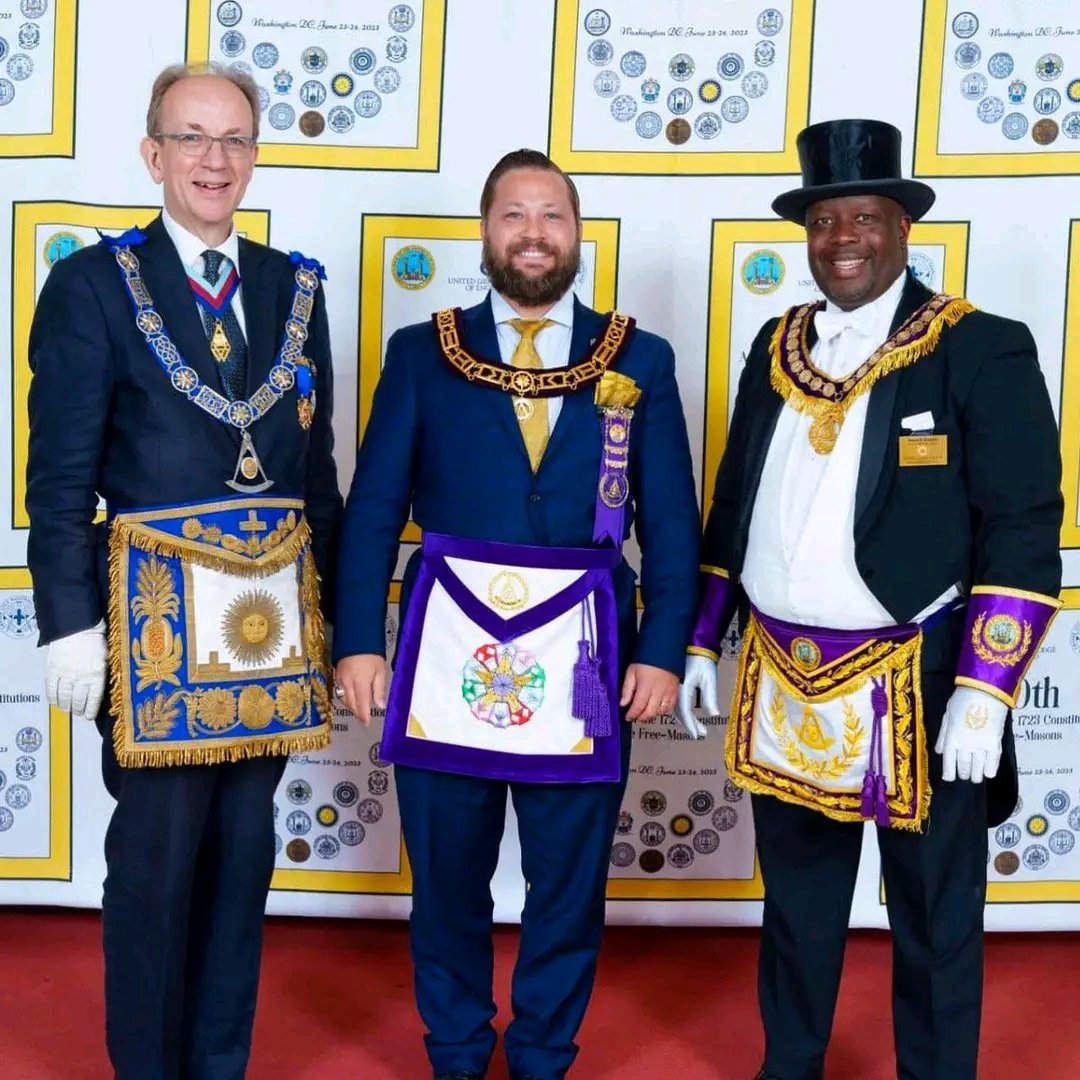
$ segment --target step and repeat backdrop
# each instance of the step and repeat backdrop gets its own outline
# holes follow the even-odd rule
[[[616,306],[673,342],[702,501],[709,501],[744,353],[764,319],[815,296],[801,229],[773,218],[771,198],[798,183],[794,136],[807,123],[844,115],[886,118],[904,131],[906,168],[936,187],[939,202],[912,234],[911,269],[926,283],[1030,324],[1061,424],[1066,515],[1062,538],[1067,602],[1029,674],[1015,715],[1023,793],[1013,816],[990,836],[988,924],[996,928],[1080,928],[1080,340],[1080,11],[1072,0],[896,0],[870,15],[863,0],[416,0],[163,0],[143,5],[107,0],[0,0],[0,262],[9,268],[0,295],[0,409],[11,433],[0,454],[0,902],[97,906],[104,872],[101,844],[111,805],[99,779],[100,741],[93,726],[47,709],[26,555],[27,338],[37,295],[55,263],[107,233],[150,221],[161,198],[137,157],[150,83],[166,63],[212,59],[241,65],[259,82],[262,130],[259,165],[237,225],[247,236],[324,261],[336,374],[335,424],[342,486],[347,485],[390,333],[447,305],[472,305],[484,297],[476,205],[486,172],[504,152],[524,145],[545,149],[578,180],[586,224],[578,296],[603,311]],[[726,778],[721,755],[727,716],[707,717],[708,739],[691,743],[672,719],[636,727],[631,776],[611,852],[611,921],[756,924],[762,895],[748,798]],[[405,916],[412,884],[396,807],[393,770],[378,755],[378,733],[339,711],[331,749],[291,759],[276,800],[278,863],[269,907],[277,913]],[[868,832],[853,921],[885,925],[875,840]],[[525,891],[511,828],[494,885],[498,918],[516,920]],[[729,689],[740,641],[733,630],[724,641],[723,678]],[[385,630],[391,647],[397,634],[396,585]],[[419,538],[411,525],[402,537],[403,561]]]

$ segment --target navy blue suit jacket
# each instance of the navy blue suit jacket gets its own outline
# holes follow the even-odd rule
[[[401,329],[391,337],[347,503],[340,550],[334,646],[335,659],[352,654],[383,654],[387,590],[397,562],[399,537],[411,511],[420,529],[477,539],[544,546],[591,547],[603,428],[591,385],[566,396],[539,469],[533,474],[509,394],[466,380],[442,357],[431,321]],[[635,380],[642,393],[632,424],[630,467],[631,503],[626,526],[634,525],[642,552],[643,617],[635,645],[634,573],[624,561],[616,573],[622,663],[632,660],[681,673],[696,597],[699,521],[686,427],[676,383],[673,352],[665,340],[639,329],[614,369]],[[474,355],[498,363],[500,355],[490,300],[463,312],[463,347]],[[580,360],[605,326],[603,316],[575,301],[570,360]],[[415,556],[406,573],[402,611],[417,564]]]
[[[105,527],[94,523],[98,493],[104,497],[109,511],[210,500],[233,494],[224,481],[232,477],[240,446],[240,432],[206,414],[174,389],[134,323],[134,309],[112,252],[98,243],[54,265],[38,300],[30,336],[31,384],[29,398],[30,437],[27,476],[27,507],[30,519],[28,554],[42,644],[96,624],[106,609]],[[300,428],[294,390],[250,428],[259,458],[274,485],[269,494],[305,498],[316,561],[324,580],[330,573],[342,506],[332,452],[332,376],[325,302],[318,291],[305,353],[316,365],[317,409],[310,430]],[[282,252],[240,238],[239,267],[248,349],[248,395],[263,382],[277,355],[292,296],[295,268]],[[176,347],[205,383],[224,392],[181,260],[159,217],[146,229],[147,241],[135,248],[148,289]]]

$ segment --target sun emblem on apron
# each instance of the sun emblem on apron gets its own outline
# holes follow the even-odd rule
[[[247,666],[262,666],[275,656],[281,645],[283,634],[283,613],[279,601],[265,590],[253,589],[238,595],[227,608],[222,618],[222,632],[227,649],[236,660]]]

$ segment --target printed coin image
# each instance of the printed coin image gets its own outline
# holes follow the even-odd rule
[[[317,46],[311,46],[303,50],[301,54],[301,65],[308,74],[319,74],[327,68],[328,58],[325,50]]]
[[[362,91],[357,96],[354,103],[355,113],[364,118],[372,118],[380,112],[382,103],[380,95],[374,91]]]
[[[350,55],[350,66],[355,73],[359,75],[365,75],[370,73],[374,68],[377,61],[375,53],[369,48],[357,48]]]
[[[757,71],[751,71],[743,78],[741,86],[744,94],[747,98],[754,99],[764,96],[768,89],[768,78],[764,73]]]
[[[341,842],[347,846],[356,846],[363,842],[365,835],[365,830],[363,825],[358,821],[348,820],[341,823],[338,830],[338,836]]]
[[[312,138],[319,136],[325,130],[325,119],[321,114],[315,111],[307,111],[300,116],[299,123],[299,129],[303,135]]]
[[[598,39],[590,44],[587,51],[587,59],[593,65],[602,67],[610,63],[614,55],[614,48],[609,42],[603,39]]]
[[[764,36],[771,37],[779,34],[783,27],[784,22],[782,13],[778,9],[772,8],[767,8],[760,13],[757,19],[757,29]]]
[[[994,857],[994,868],[1000,875],[1009,876],[1016,873],[1020,865],[1020,857],[1013,851],[1003,851]]]
[[[636,115],[637,109],[637,104],[633,97],[629,95],[619,95],[612,102],[610,108],[612,115],[617,121],[624,122],[631,120]]]
[[[1071,804],[1071,799],[1067,792],[1061,789],[1053,789],[1045,795],[1043,803],[1045,810],[1052,815],[1060,815],[1065,813],[1069,808]]]
[[[12,826],[14,822],[14,816],[10,810],[6,807],[0,807],[0,832],[8,831]]]
[[[374,742],[369,749],[368,753],[369,761],[376,767],[382,769],[388,768],[390,763],[381,758],[380,751],[380,742]]]
[[[668,852],[667,857],[668,862],[676,869],[684,869],[691,865],[694,860],[694,853],[691,847],[687,844],[673,844]]]
[[[349,781],[343,781],[334,786],[332,797],[341,807],[349,807],[355,804],[359,797],[359,792],[357,786],[353,783]]]
[[[599,36],[607,32],[611,24],[611,19],[607,12],[602,9],[597,8],[590,11],[586,14],[583,25],[587,33],[594,36]]]
[[[995,840],[999,846],[1006,849],[1014,847],[1019,843],[1022,837],[1022,833],[1020,827],[1012,822],[1006,822],[996,828],[995,835]]]
[[[242,54],[246,47],[246,42],[244,36],[240,33],[233,30],[229,30],[221,37],[220,46],[222,52],[226,57],[234,58]]]
[[[285,130],[293,125],[295,118],[295,113],[292,106],[284,102],[280,102],[269,108],[269,121],[272,127],[276,130]]]
[[[43,740],[41,732],[35,727],[28,726],[22,728],[16,733],[15,742],[18,749],[24,753],[30,754],[34,753],[41,748]]]
[[[1027,819],[1026,826],[1027,832],[1033,836],[1040,836],[1044,834],[1048,831],[1049,825],[1047,818],[1039,813],[1031,816]]]
[[[326,95],[326,90],[322,83],[316,80],[310,80],[303,83],[299,91],[299,97],[302,103],[310,109],[315,109],[325,101]]]
[[[1025,867],[1031,870],[1036,871],[1042,870],[1050,862],[1050,854],[1047,848],[1040,844],[1033,844],[1024,849],[1022,860]]]
[[[389,785],[389,778],[386,772],[380,770],[376,770],[369,773],[367,782],[368,790],[371,795],[381,796],[387,793]]]
[[[1042,81],[1052,81],[1060,77],[1064,70],[1064,64],[1062,59],[1058,54],[1044,54],[1036,63],[1035,72]]]
[[[387,59],[393,63],[401,63],[406,59],[408,52],[408,43],[403,37],[397,36],[393,36],[387,40],[386,53]]]
[[[616,827],[616,832],[623,835],[629,834],[633,828],[633,817],[631,813],[625,810],[621,810],[618,816]]]
[[[16,783],[9,786],[4,793],[4,797],[8,806],[15,810],[20,810],[26,807],[31,801],[31,794],[29,788],[24,784],[20,783]]]
[[[415,25],[415,13],[409,5],[399,4],[390,9],[388,19],[391,28],[398,33],[408,32]]]
[[[270,42],[260,42],[253,47],[252,54],[252,58],[255,65],[260,68],[267,69],[272,67],[278,62],[279,56],[279,52],[276,46]]]
[[[351,109],[342,105],[338,105],[331,108],[327,116],[327,123],[331,130],[338,134],[343,134],[351,129],[354,124],[354,115]]]
[[[638,115],[635,124],[635,130],[640,137],[647,139],[655,138],[663,128],[662,118],[656,112],[647,111]]]
[[[1080,138],[1080,112],[1074,111],[1065,115],[1061,122],[1061,132],[1068,137],[1073,139]]]
[[[694,823],[692,819],[686,814],[680,814],[673,817],[669,824],[673,834],[680,837],[684,837],[688,835],[693,831]]]
[[[687,807],[691,814],[696,814],[701,815],[710,813],[716,802],[711,791],[702,790],[694,792],[686,802]]]
[[[301,836],[305,835],[310,831],[312,824],[310,816],[306,811],[300,810],[294,810],[288,815],[286,821],[286,827],[289,832],[296,836]]]
[[[960,89],[961,94],[965,99],[975,101],[985,95],[988,88],[988,79],[980,72],[970,72],[961,80]]]
[[[1072,850],[1075,844],[1075,835],[1070,831],[1066,829],[1061,829],[1051,833],[1046,843],[1053,854],[1062,855],[1066,854]]]
[[[738,96],[731,96],[722,102],[720,111],[723,118],[731,123],[738,123],[745,119],[749,113],[749,105],[745,98]]]
[[[610,860],[613,866],[622,868],[629,867],[634,863],[636,856],[635,850],[631,844],[624,842],[618,842],[613,845],[610,855]]]
[[[15,763],[15,774],[17,779],[23,781],[30,781],[36,776],[37,768],[36,762],[33,757],[25,756],[20,756]]]
[[[332,859],[338,855],[340,851],[340,843],[335,837],[325,834],[319,836],[315,841],[313,847],[316,855],[320,858],[327,860]]]
[[[1012,140],[1017,140],[1023,137],[1027,132],[1029,125],[1027,118],[1022,114],[1018,112],[1007,114],[1002,122],[1002,130],[1005,136]]]
[[[378,69],[373,76],[373,83],[377,91],[385,95],[395,92],[401,85],[401,77],[396,67],[389,66]]]
[[[1068,826],[1075,831],[1080,831],[1080,804],[1071,808],[1068,814]],[[2,787],[2,782],[0,782],[0,787]]]
[[[1035,111],[1041,115],[1048,115],[1057,111],[1061,103],[1061,94],[1052,87],[1046,87],[1039,90],[1033,98],[1032,104]]]
[[[1035,123],[1031,130],[1033,140],[1039,145],[1049,145],[1055,141],[1059,133],[1058,125],[1052,118],[1043,118]]]
[[[1022,797],[1018,796],[1016,804],[1012,813],[1009,817],[1014,817],[1021,813],[1024,805]]]
[[[685,81],[689,79],[693,76],[696,66],[694,60],[687,53],[678,53],[669,62],[668,69],[670,76],[677,81]]]
[[[638,863],[641,869],[647,873],[653,874],[661,870],[665,864],[664,854],[656,849],[651,849],[642,852],[638,859]]]
[[[360,821],[367,825],[371,825],[377,823],[381,818],[383,814],[383,808],[381,803],[377,799],[369,798],[364,798],[359,804],[357,808],[357,815]]]
[[[6,784],[6,777],[2,770],[0,770],[0,790],[2,790]]]
[[[317,809],[316,814],[316,819],[321,826],[326,827],[330,827],[336,824],[339,816],[338,811],[335,807],[329,804],[324,804]]]
[[[718,61],[716,67],[717,72],[723,79],[732,80],[739,78],[742,74],[744,69],[744,63],[742,58],[739,54],[729,52],[723,55]]]
[[[593,88],[599,97],[615,97],[619,92],[619,78],[614,71],[601,71],[593,81]]]
[[[667,101],[668,110],[677,116],[683,115],[690,112],[694,105],[694,98],[692,93],[684,87],[676,87],[668,94]]]
[[[714,79],[707,79],[701,83],[698,89],[698,96],[703,103],[711,104],[718,100],[722,94],[722,88],[720,83]]]
[[[957,14],[952,21],[952,31],[957,37],[965,39],[971,37],[978,31],[979,25],[979,21],[976,15],[971,12],[965,11]]]
[[[280,855],[283,848],[283,842],[280,835],[275,834],[274,839],[274,848],[275,856]]]
[[[989,96],[982,99],[976,107],[976,114],[979,120],[988,124],[997,124],[1005,114],[1005,106],[1003,101],[995,96]]]
[[[305,862],[310,858],[311,850],[310,846],[306,840],[297,838],[290,841],[286,846],[286,855],[291,861],[299,863]]]
[[[633,78],[640,77],[645,71],[647,66],[646,57],[640,52],[635,50],[624,53],[620,60],[620,70],[627,76]]]
[[[1014,59],[1009,53],[999,52],[992,55],[987,62],[987,69],[990,75],[995,78],[1006,78],[1011,75],[1014,69]]]
[[[725,800],[732,803],[741,801],[744,795],[744,790],[736,784],[730,778],[724,781],[723,790],[723,796]]]
[[[300,779],[294,779],[287,784],[286,793],[288,800],[296,805],[302,805],[307,803],[312,797],[312,789],[310,784],[306,780]]]
[[[692,845],[697,852],[704,855],[710,854],[714,852],[719,848],[720,840],[718,833],[712,829],[706,828],[698,831],[694,836],[692,840]]]
[[[666,838],[666,830],[662,824],[656,821],[647,821],[641,827],[639,831],[639,837],[642,843],[648,847],[656,847],[663,843]]]
[[[690,125],[687,121],[680,117],[676,117],[676,119],[671,121],[667,125],[667,130],[663,133],[667,136],[667,140],[674,146],[682,146],[690,136]]]
[[[240,4],[231,0],[225,0],[225,2],[220,3],[217,9],[217,18],[220,23],[227,27],[235,26],[242,18],[242,8]],[[42,11],[44,11],[44,4],[42,4]]]
[[[972,42],[965,42],[957,47],[954,54],[955,63],[962,69],[971,69],[977,66],[981,58],[981,50],[978,45]]]
[[[770,66],[775,62],[776,52],[775,45],[769,41],[759,41],[755,47],[754,52],[754,62],[757,67],[766,67]]]
[[[651,817],[659,816],[667,809],[667,801],[663,793],[657,790],[647,790],[641,797],[640,802],[641,808],[645,814]]]
[[[720,832],[726,832],[733,828],[737,822],[738,818],[738,812],[731,806],[724,805],[717,808],[712,815],[712,822],[715,828]]]

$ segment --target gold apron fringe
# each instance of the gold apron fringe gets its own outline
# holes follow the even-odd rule
[[[762,663],[758,656],[752,657],[748,630],[739,655],[731,708],[725,735],[724,758],[728,776],[736,786],[753,794],[771,796],[793,805],[814,810],[833,820],[852,823],[864,823],[868,821],[858,810],[847,810],[836,804],[852,799],[851,795],[831,796],[832,805],[812,802],[792,789],[799,781],[792,781],[792,786],[785,788],[766,783],[737,770],[737,751],[740,732],[751,718],[747,716],[757,705],[757,690],[752,696],[741,693],[747,677],[757,677],[756,668]],[[929,815],[932,794],[928,770],[928,750],[922,711],[921,692],[921,634],[912,659],[912,688],[908,691],[912,696],[913,752],[917,766],[917,775],[923,778],[917,797],[917,809],[914,817],[897,819],[890,817],[890,827],[905,831],[921,833]],[[773,664],[769,673],[796,699],[800,693]],[[849,683],[839,691],[816,696],[821,700],[830,700],[853,688]],[[886,667],[885,663],[877,663],[867,673],[867,679]],[[889,804],[892,811],[894,799],[889,799]],[[897,777],[898,788],[902,781]]]
[[[116,720],[112,732],[114,750],[119,764],[123,767],[165,767],[191,765],[213,765],[269,756],[283,756],[295,753],[322,750],[332,741],[329,722],[301,733],[283,733],[266,739],[246,738],[231,742],[203,743],[183,748],[151,749],[130,749],[125,747],[125,733],[123,723]]]
[[[133,547],[146,553],[179,558],[215,571],[256,579],[271,576],[287,566],[294,564],[301,552],[310,542],[310,529],[306,518],[302,518],[286,539],[263,555],[253,558],[223,550],[208,550],[207,545],[179,537],[170,537],[133,522],[127,522],[118,518],[113,521],[109,537],[109,556],[111,565],[114,554],[124,547]]]

